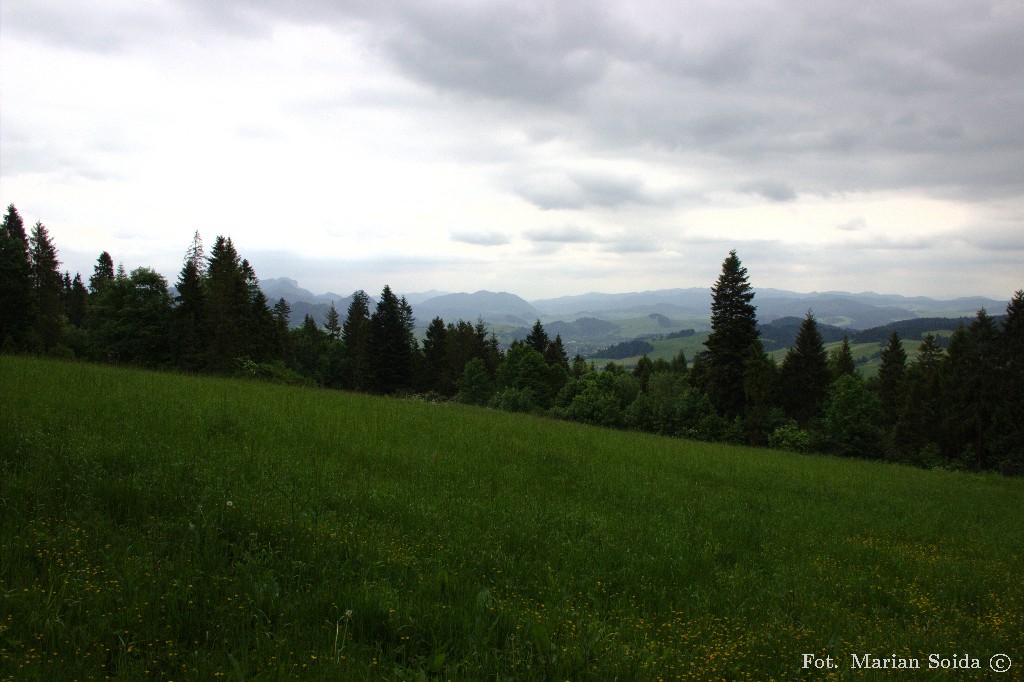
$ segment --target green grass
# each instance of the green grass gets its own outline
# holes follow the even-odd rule
[[[868,678],[847,668],[852,652],[926,656],[931,653],[1021,656],[1024,481],[682,441],[466,407],[0,356],[0,680],[145,679],[743,679]],[[800,669],[802,653],[834,656],[844,667],[826,674]]]
[[[710,332],[700,332],[688,337],[669,339],[657,339],[649,342],[655,349],[646,355],[652,360],[662,359],[669,362],[676,357],[681,349],[684,353],[688,363],[692,364],[694,357],[699,353],[706,350],[705,344]],[[609,362],[614,362],[631,368],[635,366],[641,355],[619,360],[613,360],[606,358],[594,358],[593,361],[596,367],[601,368]]]

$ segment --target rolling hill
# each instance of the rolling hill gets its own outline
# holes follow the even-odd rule
[[[1024,481],[656,437],[477,408],[0,355],[0,495],[0,679],[616,679],[805,679],[816,675],[803,656],[831,657],[847,670],[853,655],[926,657],[964,652],[988,665],[991,655],[1019,650],[1024,584],[1019,579],[1024,530]]]

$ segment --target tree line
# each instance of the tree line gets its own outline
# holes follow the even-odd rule
[[[894,461],[918,465],[1024,473],[1024,295],[1017,291],[999,325],[983,309],[940,348],[934,336],[926,336],[915,359],[909,362],[898,333],[892,332],[882,353],[878,377],[863,379],[854,362],[847,339],[829,355],[810,311],[781,364],[764,351],[756,318],[755,293],[735,250],[722,262],[722,273],[712,288],[712,330],[703,350],[689,363],[682,353],[670,361],[642,357],[631,371],[613,362],[599,369],[578,355],[570,361],[559,335],[551,339],[538,319],[527,337],[503,349],[483,322],[431,320],[421,343],[416,340],[412,307],[386,285],[374,306],[366,292],[356,291],[344,316],[332,306],[323,325],[307,315],[300,326],[290,329],[290,307],[284,299],[269,303],[249,262],[239,255],[230,237],[218,236],[208,254],[197,232],[187,251],[173,293],[165,279],[151,268],[117,269],[109,252],[100,253],[87,285],[79,274],[61,273],[56,247],[40,222],[28,234],[14,205],[7,209],[0,236],[0,341],[5,352],[30,352],[149,367],[236,375],[374,393],[415,395],[680,437]]]

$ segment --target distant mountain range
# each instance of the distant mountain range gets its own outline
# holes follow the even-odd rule
[[[419,327],[425,327],[435,316],[451,322],[461,319],[475,322],[480,318],[493,327],[502,341],[523,337],[535,320],[541,320],[550,335],[560,334],[566,343],[581,350],[600,344],[606,345],[650,334],[663,333],[685,328],[707,329],[710,319],[711,292],[709,288],[686,288],[615,294],[595,293],[530,301],[506,292],[451,293],[434,291],[404,294],[412,307]],[[802,293],[773,289],[757,289],[754,300],[760,324],[766,325],[781,319],[777,330],[780,343],[794,325],[788,318],[802,319],[810,309],[821,324],[839,328],[827,331],[832,335],[880,327],[895,322],[920,318],[949,318],[972,317],[981,307],[996,315],[1001,314],[1008,302],[979,297],[967,297],[948,300],[874,293],[822,292]],[[292,307],[291,324],[298,327],[307,313],[321,324],[332,302],[343,318],[353,297],[330,293],[318,295],[300,287],[294,279],[280,278],[261,281],[261,285],[271,304],[283,297]]]

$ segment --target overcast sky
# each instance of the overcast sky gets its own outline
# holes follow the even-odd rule
[[[403,0],[6,0],[0,4],[0,200],[48,226],[67,268],[87,275],[103,249],[128,268],[151,265],[173,282],[196,229],[209,247],[217,234],[230,235],[261,278],[289,276],[313,291],[446,290],[505,290],[532,299],[594,291],[618,292],[712,285],[729,250],[736,248],[754,286],[804,291],[849,290],[947,297],[978,294],[1005,300],[1024,285],[1024,7],[1020,0],[805,2],[515,0],[510,2]]]

